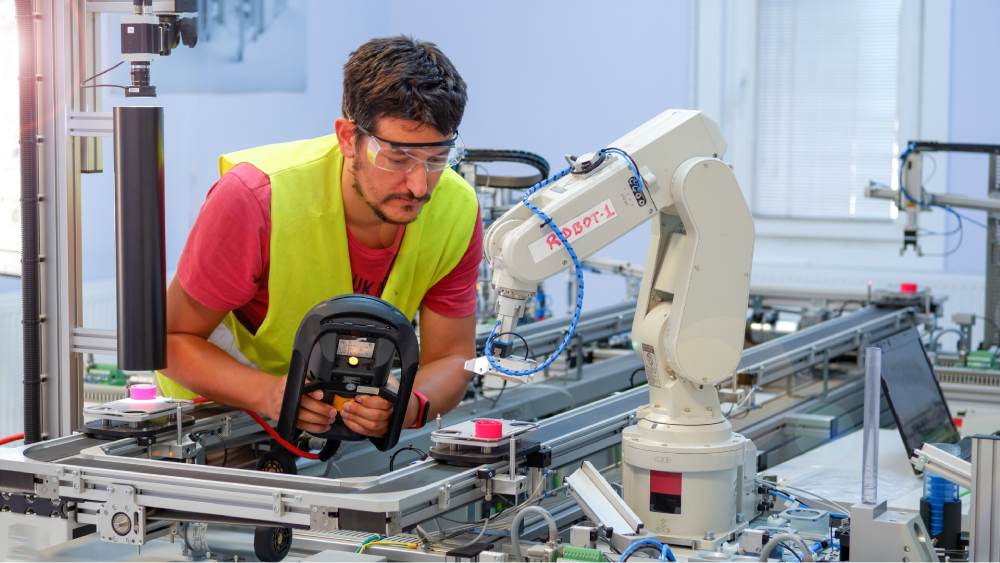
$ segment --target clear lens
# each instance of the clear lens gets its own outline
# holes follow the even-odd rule
[[[408,172],[418,164],[424,166],[427,172],[438,172],[448,167],[456,165],[463,157],[465,150],[460,138],[456,139],[454,146],[400,147],[381,141],[373,136],[369,136],[367,151],[369,161],[376,167],[383,170],[393,172]]]

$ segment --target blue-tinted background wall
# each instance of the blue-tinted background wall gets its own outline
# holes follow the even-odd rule
[[[952,3],[950,102],[950,133],[948,141],[955,142],[1000,144],[1000,77],[996,70],[996,54],[1000,52],[1000,36],[996,27],[1000,19],[1000,2],[988,0],[961,0]],[[984,155],[967,155],[953,154],[943,158],[948,158],[948,192],[982,198],[986,196],[988,179],[988,157]],[[977,227],[965,228],[966,239],[958,250],[947,258],[946,268],[949,272],[980,273],[985,272],[985,231]],[[985,213],[969,211],[969,215],[981,222],[985,222]],[[925,164],[925,170],[933,165]],[[957,244],[957,240],[952,240],[950,244]]]
[[[603,146],[664,109],[690,106],[693,5],[687,0],[608,3],[592,0],[469,2],[455,0],[432,2],[381,1],[359,3],[312,0],[289,2],[288,10],[304,12],[307,53],[289,52],[287,64],[307,67],[305,91],[210,94],[175,94],[167,84],[159,84],[157,103],[165,107],[168,270],[173,270],[203,198],[217,175],[216,155],[237,148],[329,133],[340,112],[342,66],[351,51],[370,37],[404,34],[436,42],[455,64],[469,85],[469,104],[460,130],[468,147],[526,149],[546,156],[555,171],[564,165],[563,156]],[[106,150],[106,174],[86,177],[84,204],[84,277],[87,282],[112,277],[114,270],[112,151]],[[587,307],[620,299],[625,283],[613,278],[587,275]],[[640,227],[602,254],[642,262],[648,227]],[[556,302],[554,313],[564,311],[565,283],[555,279],[547,285]],[[110,33],[105,42],[105,60],[114,60],[119,38]],[[106,98],[108,106],[131,103],[113,91]],[[168,58],[153,63],[152,80],[156,83],[157,67],[176,63]],[[107,80],[125,80],[124,66]],[[253,60],[246,60],[246,72],[254,72]],[[265,33],[260,40],[265,47],[269,38]],[[268,47],[281,50],[281,42]]]

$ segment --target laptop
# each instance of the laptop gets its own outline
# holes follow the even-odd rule
[[[938,443],[955,444],[959,446],[961,459],[971,462],[971,439],[962,439],[954,423],[932,366],[928,358],[916,327],[872,343],[882,350],[882,390],[894,418],[908,456],[912,456],[914,450],[921,448],[926,443]]]

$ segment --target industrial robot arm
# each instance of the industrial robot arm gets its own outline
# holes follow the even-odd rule
[[[732,171],[718,159],[726,148],[716,124],[698,111],[668,110],[611,144],[611,148],[579,157],[568,173],[530,195],[528,200],[559,227],[581,261],[647,220],[653,219],[653,230],[632,337],[640,345],[650,384],[659,388],[677,376],[699,385],[718,383],[734,371],[742,349],[754,232],[751,218]],[[484,357],[468,362],[472,371],[512,378],[506,371],[530,371],[532,363],[506,357],[512,333],[539,281],[575,265],[558,236],[533,210],[519,205],[494,222],[485,237],[485,251],[493,272],[492,283],[498,295],[492,354],[496,355],[492,364]]]
[[[715,385],[733,374],[742,353],[754,235],[753,221],[733,172],[719,159],[726,148],[717,125],[699,111],[667,110],[600,151],[579,157],[570,169],[526,195],[523,205],[510,210],[492,225],[484,240],[498,298],[496,324],[483,356],[466,363],[468,370],[520,381],[549,364],[562,347],[540,365],[510,357],[510,338],[539,281],[572,266],[580,273],[579,262],[649,219],[654,223],[631,335],[645,365],[651,403],[636,412],[637,423],[623,432],[623,481],[626,501],[651,530],[681,544],[705,546],[746,526],[755,456],[752,442],[734,432],[722,413]],[[572,338],[572,325],[563,343]],[[580,296],[573,324],[579,316]]]

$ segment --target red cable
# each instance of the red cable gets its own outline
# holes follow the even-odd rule
[[[244,411],[260,425],[274,440],[291,453],[299,457],[314,460],[319,459],[319,455],[301,450],[281,437],[261,416],[254,412],[244,409]]]
[[[319,459],[318,454],[307,452],[298,448],[281,437],[266,420],[256,413],[246,409],[242,410],[259,424],[273,439],[288,451],[296,456],[308,459],[315,460]],[[201,404],[213,401],[204,397],[197,397],[192,400],[195,404]]]
[[[23,433],[8,436],[0,439],[0,445],[4,445],[25,438]]]

